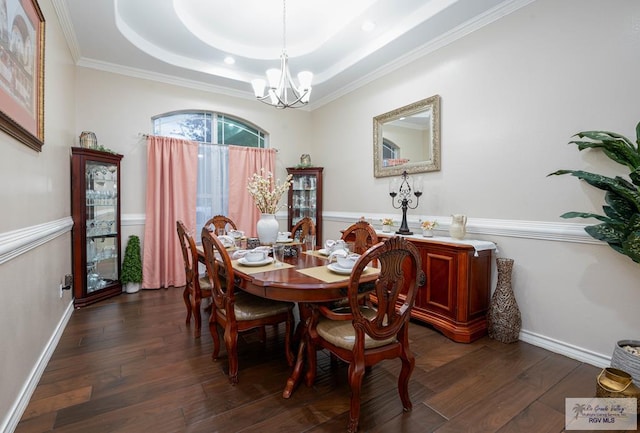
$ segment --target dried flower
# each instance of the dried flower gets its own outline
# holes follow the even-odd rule
[[[383,218],[382,220],[381,218],[382,225],[386,225],[393,226],[394,224],[394,222],[392,218]]]
[[[436,220],[432,221],[425,220],[427,221],[422,221],[421,226],[423,230],[431,230],[435,228],[438,224]]]
[[[257,207],[262,213],[270,214],[274,214],[283,206],[278,206],[281,197],[290,187],[292,183],[292,174],[288,175],[285,181],[281,185],[279,179],[275,180],[271,172],[266,172],[262,168],[260,174],[256,173],[249,179],[247,189],[253,198]]]

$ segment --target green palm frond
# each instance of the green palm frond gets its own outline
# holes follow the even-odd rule
[[[605,203],[603,207],[604,215],[581,212],[567,212],[560,216],[566,218],[593,218],[602,223],[585,227],[585,231],[593,238],[605,242],[616,251],[629,257],[635,262],[640,263],[640,121],[636,126],[636,144],[620,134],[606,131],[584,131],[575,135],[581,139],[586,138],[590,141],[576,140],[568,142],[577,145],[580,151],[587,149],[599,149],[610,159],[628,168],[630,181],[621,176],[611,177],[580,170],[557,170],[547,176],[568,174],[586,182],[590,185],[605,191]]]

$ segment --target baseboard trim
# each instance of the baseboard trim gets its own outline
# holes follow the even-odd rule
[[[524,330],[521,330],[519,337],[521,341],[543,348],[555,353],[601,368],[610,367],[611,356],[601,354],[586,350],[582,348],[557,340],[538,334]]]
[[[52,356],[74,310],[73,300],[71,300],[48,341],[27,379],[14,403],[0,427],[0,432],[7,433],[13,433],[23,415],[48,363]]]

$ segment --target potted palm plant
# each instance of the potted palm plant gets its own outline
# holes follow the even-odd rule
[[[142,280],[142,265],[140,247],[140,241],[139,237],[135,235],[131,235],[128,240],[122,265],[121,277],[120,279],[122,284],[126,285],[125,290],[128,293],[135,293],[139,291]]]
[[[629,179],[621,176],[611,177],[580,170],[559,170],[548,175],[559,175],[570,174],[605,192],[605,204],[603,208],[604,215],[581,212],[567,212],[560,216],[566,218],[594,218],[601,223],[585,227],[585,231],[592,237],[605,242],[616,251],[627,256],[635,262],[640,263],[640,122],[636,127],[636,143],[619,134],[603,131],[587,131],[576,134],[579,139],[569,142],[577,145],[580,151],[587,149],[599,149],[611,160],[624,166],[629,170]]]
[[[608,158],[626,167],[629,171],[628,179],[622,176],[610,177],[579,170],[559,170],[548,175],[559,175],[570,174],[605,192],[605,204],[603,208],[604,215],[581,212],[567,212],[560,216],[564,218],[594,218],[601,223],[585,227],[585,231],[594,238],[605,242],[616,251],[627,256],[636,263],[640,263],[640,122],[636,126],[636,143],[619,134],[603,131],[585,131],[575,135],[581,139],[569,142],[577,145],[579,150],[590,149],[600,149]],[[622,340],[617,343],[614,349],[611,365],[631,374],[636,384],[640,384],[640,340]]]

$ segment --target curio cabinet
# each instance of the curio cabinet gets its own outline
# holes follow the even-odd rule
[[[292,175],[292,185],[288,193],[288,224],[289,230],[301,219],[308,216],[313,220],[316,226],[316,244],[322,244],[322,191],[323,167],[309,167],[305,168],[287,168],[287,172]]]
[[[73,290],[75,307],[81,307],[123,293],[120,281],[121,222],[120,217],[120,163],[122,155],[86,148],[72,147],[71,168],[71,199],[73,224],[72,242],[73,264]]]

